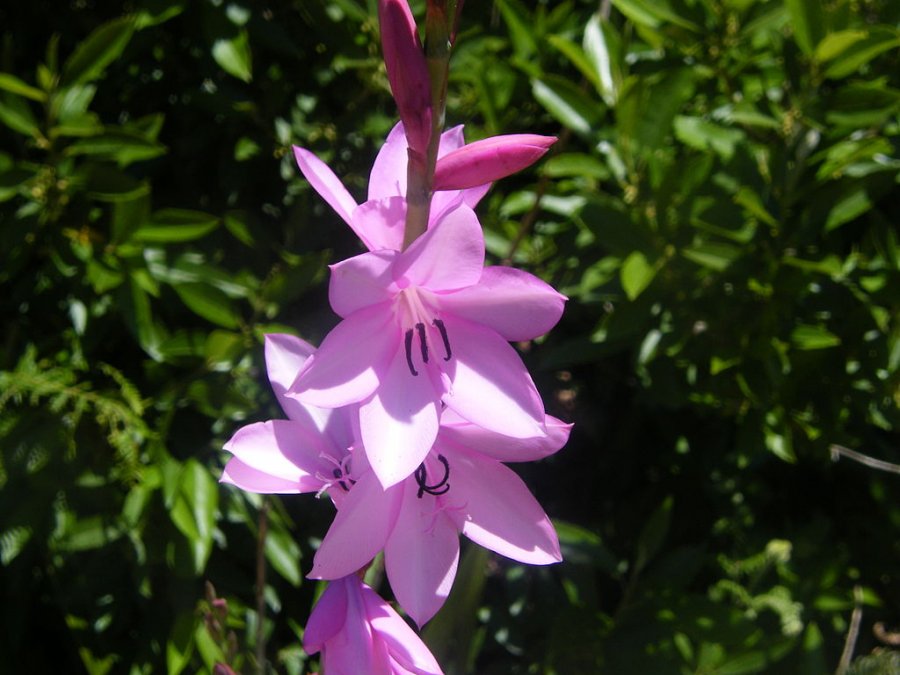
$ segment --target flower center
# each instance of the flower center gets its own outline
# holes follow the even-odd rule
[[[443,361],[449,361],[453,355],[447,331],[443,321],[435,316],[415,288],[407,288],[400,293],[398,310],[400,317],[401,325],[407,326],[404,335],[404,342],[406,359],[411,375],[419,376],[414,361],[414,344],[418,340],[418,350],[422,364],[428,364],[430,355],[429,348],[429,340],[439,336],[444,352]]]
[[[420,500],[425,493],[435,496],[446,494],[450,488],[449,482],[450,468],[448,461],[443,455],[438,454],[437,459],[443,467],[443,474],[440,480],[436,483],[429,485],[427,470],[424,462],[418,467],[414,473],[414,478],[419,488],[417,492],[417,496]]]

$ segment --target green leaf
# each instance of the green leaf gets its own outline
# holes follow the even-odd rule
[[[228,329],[237,329],[240,325],[240,320],[227,295],[217,288],[203,283],[182,283],[172,286],[186,306],[198,315],[213,323]]]
[[[134,134],[118,132],[107,132],[107,133],[80,140],[73,143],[66,149],[66,154],[73,155],[86,155],[115,161],[120,167],[124,167],[134,162],[150,159],[163,155],[166,151],[166,147],[159,143],[147,140]]]
[[[595,13],[589,20],[585,28],[583,40],[583,48],[586,56],[593,69],[595,85],[605,102],[610,106],[615,105],[624,76],[621,58],[621,40],[614,26],[608,21],[604,21],[599,13]]]
[[[834,58],[824,73],[827,78],[838,79],[858,73],[859,69],[880,54],[897,48],[900,44],[900,36],[896,29],[881,28],[872,30],[867,38],[855,42]]]
[[[173,522],[187,539],[193,552],[194,569],[197,574],[202,573],[212,548],[213,534],[218,503],[218,485],[211,475],[208,469],[195,460],[191,459],[184,464],[181,474],[179,488],[170,515]]]
[[[514,0],[498,0],[499,9],[507,26],[516,56],[521,59],[528,59],[537,49],[537,45],[535,40],[532,19],[522,5]]]
[[[212,55],[216,62],[229,74],[245,82],[250,82],[252,78],[252,57],[247,31],[242,28],[236,37],[228,39],[222,38],[215,41],[212,48]]]
[[[5,94],[0,97],[0,121],[11,129],[27,136],[38,137],[40,133],[37,121],[26,101],[16,96]]]
[[[667,0],[613,0],[614,6],[633,22],[639,25],[654,29],[660,27],[663,23],[668,22],[686,29],[693,31],[699,30],[696,24],[686,19],[670,7]]]
[[[88,82],[102,76],[106,68],[122,54],[135,29],[134,17],[127,16],[107,22],[91,33],[73,52],[64,65],[60,81],[61,87]]]
[[[686,248],[681,250],[681,254],[686,258],[704,267],[721,272],[728,268],[734,260],[738,258],[741,252],[741,248],[725,243],[708,242]]]
[[[622,266],[620,273],[620,277],[623,288],[629,300],[635,300],[652,281],[656,274],[657,268],[649,263],[643,253],[635,251],[627,257]]]
[[[848,29],[828,34],[817,44],[814,54],[815,59],[821,63],[826,62],[834,58],[856,43],[868,37],[868,31],[855,29]]]
[[[745,137],[744,133],[739,130],[723,127],[698,117],[677,116],[674,121],[675,135],[679,140],[693,148],[701,151],[712,150],[725,161],[729,161],[733,156],[737,146]]]
[[[216,228],[220,221],[216,216],[198,211],[179,209],[164,209],[154,213],[149,220],[133,232],[132,239],[136,241],[152,243],[177,243],[195,240],[206,235]]]
[[[804,53],[808,56],[812,56],[817,46],[822,39],[825,33],[823,10],[823,4],[821,0],[786,0],[786,4],[791,20],[790,24],[793,28],[795,41]]]
[[[294,587],[300,587],[302,576],[300,568],[301,550],[291,533],[282,529],[271,528],[268,532],[265,543],[265,552],[266,558],[275,570]]]
[[[47,94],[43,91],[27,84],[12,74],[0,72],[0,88],[11,93],[31,99],[38,102],[44,102],[47,98]]]
[[[871,209],[873,205],[864,187],[858,187],[840,198],[829,213],[825,225],[825,231],[831,231],[846,223],[851,221]]]
[[[827,330],[824,326],[801,324],[794,328],[791,334],[791,341],[799,350],[813,350],[829,348],[840,345],[841,341],[839,337]]]
[[[144,195],[149,194],[150,189],[148,183],[136,179],[114,167],[91,162],[79,176],[84,180],[85,187],[90,197],[99,201],[113,203],[137,199]]]
[[[587,135],[591,133],[592,127],[599,114],[599,107],[571,82],[562,78],[548,77],[542,80],[536,78],[532,80],[532,91],[535,98],[554,117],[565,126],[580,134]]]

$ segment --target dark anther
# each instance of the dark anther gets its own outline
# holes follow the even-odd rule
[[[418,374],[414,367],[412,359],[412,351],[413,329],[408,329],[405,334],[405,349],[408,366],[410,371],[413,376],[417,376]]]
[[[342,480],[343,476],[341,469],[335,468],[332,473],[334,478],[338,479],[338,483],[345,492],[349,492],[349,488],[346,481]],[[350,485],[355,485],[356,481],[348,478]]]
[[[450,344],[447,332],[443,321],[439,319],[434,319],[433,324],[439,331],[441,335],[446,354],[444,358],[445,361],[450,361],[452,354]]]
[[[428,363],[428,351],[425,328],[424,324],[420,322],[415,325],[419,337],[421,350],[422,359],[424,363]]]
[[[440,481],[432,485],[427,485],[427,474],[424,462],[415,470],[414,477],[419,487],[417,497],[421,499],[425,493],[435,496],[443,495],[448,492],[450,488],[449,483],[450,468],[448,462],[444,456],[438,454],[437,458],[444,468],[444,474]]]

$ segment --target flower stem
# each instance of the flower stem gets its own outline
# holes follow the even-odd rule
[[[407,185],[407,211],[403,246],[404,250],[419,236],[427,230],[434,174],[441,134],[444,127],[452,25],[455,21],[456,3],[452,0],[448,3],[430,0],[427,4],[424,47],[430,80],[432,123],[431,134],[424,156],[417,150],[409,149]],[[453,11],[448,13],[446,5],[451,3]]]

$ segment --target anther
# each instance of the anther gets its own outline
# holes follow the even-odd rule
[[[422,359],[424,363],[428,363],[428,350],[426,336],[425,325],[420,322],[415,325],[419,337],[421,352]]]
[[[421,499],[425,493],[435,496],[443,495],[449,491],[449,478],[450,472],[449,463],[443,455],[438,454],[437,458],[444,468],[444,474],[440,481],[432,485],[427,485],[427,473],[424,462],[418,467],[414,473],[414,477],[419,487],[417,493],[417,497]]]
[[[344,475],[340,468],[335,468],[332,472],[333,478],[338,479],[337,481],[340,486],[345,492],[349,492],[349,488],[347,484],[343,479]],[[350,484],[353,485],[357,482],[352,479],[348,479]]]
[[[452,354],[450,344],[447,332],[443,321],[439,319],[434,319],[433,324],[439,331],[442,339],[446,354],[444,358],[445,361],[450,361]]]
[[[417,377],[418,373],[414,367],[412,359],[412,351],[413,329],[408,329],[405,334],[405,348],[407,364],[412,375]]]

